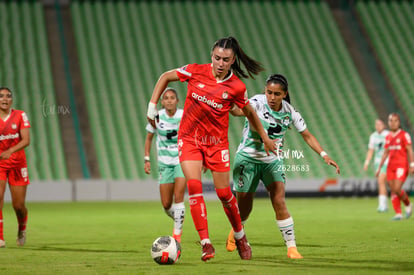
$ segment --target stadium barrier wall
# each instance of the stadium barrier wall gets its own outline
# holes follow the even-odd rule
[[[39,202],[64,201],[152,201],[159,200],[159,192],[158,183],[153,180],[103,180],[83,179],[73,181],[69,180],[51,181],[32,181],[28,188],[27,195],[27,201]],[[359,179],[299,179],[291,180],[286,183],[286,197],[353,197],[374,196],[378,195],[376,180],[371,178]],[[205,182],[203,186],[204,195],[207,200],[217,199],[215,192],[214,186],[212,182]],[[414,177],[409,177],[403,187],[409,194],[414,195]],[[255,197],[266,197],[268,196],[263,184],[260,184]],[[7,187],[5,195],[5,202],[11,202],[10,192]]]

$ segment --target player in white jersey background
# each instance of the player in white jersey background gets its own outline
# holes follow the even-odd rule
[[[365,160],[364,165],[364,171],[367,171],[371,160],[374,156],[374,171],[377,171],[382,156],[384,151],[385,139],[389,132],[386,128],[385,123],[380,119],[375,119],[375,131],[371,134],[369,138],[368,149]],[[388,211],[388,205],[387,201],[388,195],[387,196],[386,177],[386,172],[387,170],[388,158],[381,169],[379,176],[377,177],[378,187],[378,206],[377,210],[379,213]]]
[[[185,179],[179,162],[178,153],[177,136],[180,122],[182,117],[183,110],[177,107],[179,99],[175,89],[168,87],[164,92],[161,98],[161,103],[163,107],[159,112],[159,120],[156,121],[156,129],[149,122],[146,127],[147,133],[145,144],[145,154],[144,158],[145,164],[144,169],[147,174],[151,173],[150,153],[152,141],[155,134],[158,134],[156,139],[159,179],[159,183],[161,202],[166,214],[174,220],[173,236],[177,241],[181,242],[182,229],[185,213],[184,197],[185,189]]]
[[[269,193],[273,208],[276,215],[276,223],[283,237],[288,250],[287,257],[292,258],[302,258],[296,247],[293,220],[287,209],[285,201],[285,172],[282,154],[267,156],[262,142],[256,132],[246,120],[241,142],[236,153],[233,169],[233,182],[237,195],[242,223],[245,224],[252,209],[254,197],[259,181],[263,182]],[[323,158],[326,163],[335,167],[338,175],[340,170],[336,162],[332,160],[322,148],[317,139],[310,133],[300,113],[296,111],[290,103],[288,91],[288,81],[283,75],[273,74],[268,77],[263,94],[255,95],[249,101],[255,110],[270,138],[276,141],[280,153],[283,148],[283,139],[290,125],[294,126],[309,146]],[[235,250],[233,232],[230,232],[227,242],[227,251]],[[234,107],[232,114],[236,116],[243,116],[239,109]]]

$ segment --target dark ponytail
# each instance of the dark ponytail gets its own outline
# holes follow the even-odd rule
[[[235,61],[232,65],[231,68],[236,75],[240,78],[247,78],[249,77],[254,79],[254,75],[256,75],[262,71],[264,71],[264,68],[261,63],[253,59],[246,54],[241,48],[239,43],[236,38],[229,36],[231,37],[222,38],[216,41],[212,47],[212,51],[217,47],[225,49],[232,49],[234,53],[235,57]],[[241,62],[247,70],[247,74],[241,67]]]
[[[266,80],[266,85],[271,84],[269,83],[280,84],[283,91],[287,92],[287,96],[283,99],[289,103],[290,103],[290,96],[288,90],[288,82],[285,76],[284,76],[280,74],[271,74]]]

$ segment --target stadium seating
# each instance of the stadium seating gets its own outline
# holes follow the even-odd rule
[[[358,1],[356,7],[371,40],[375,51],[398,97],[398,100],[406,114],[410,124],[414,126],[414,117],[412,113],[414,109],[414,89],[414,79],[413,75],[414,67],[414,38],[412,34],[414,25],[414,19],[413,15],[414,9],[414,3],[411,1]]]
[[[38,1],[8,1],[0,3],[0,36],[2,40],[0,48],[0,85],[9,87],[13,91],[14,103],[14,108],[24,110],[28,115],[31,125],[31,144],[26,150],[30,180],[55,180],[68,178],[63,150],[56,103],[50,64],[44,18],[43,7]]]
[[[143,151],[144,147],[147,103],[157,78],[162,72],[191,62],[204,63],[209,62],[209,51],[214,40],[231,34],[237,37],[248,54],[263,63],[267,70],[253,80],[245,80],[250,96],[262,92],[267,74],[278,72],[286,75],[289,81],[292,102],[304,116],[309,128],[326,150],[341,166],[344,177],[357,177],[362,175],[361,167],[365,154],[369,135],[373,128],[373,122],[377,115],[344,44],[327,4],[322,1],[190,1],[119,1],[92,2],[88,1],[72,1],[71,7],[91,123],[98,154],[100,170],[103,178],[143,178]],[[304,159],[289,158],[287,164],[309,164],[311,169],[307,173],[289,172],[287,176],[314,178],[335,176],[332,167],[328,167],[304,142],[294,129],[286,137],[286,149],[303,151]],[[240,139],[243,119],[232,118],[229,132],[232,157]],[[177,84],[181,100],[181,105],[185,95],[185,85]],[[156,157],[153,149],[152,158]]]

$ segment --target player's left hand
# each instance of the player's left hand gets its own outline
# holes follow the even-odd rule
[[[335,167],[336,169],[336,174],[340,174],[340,169],[338,164],[334,161],[327,155],[325,157],[324,155],[324,160],[327,164]]]

